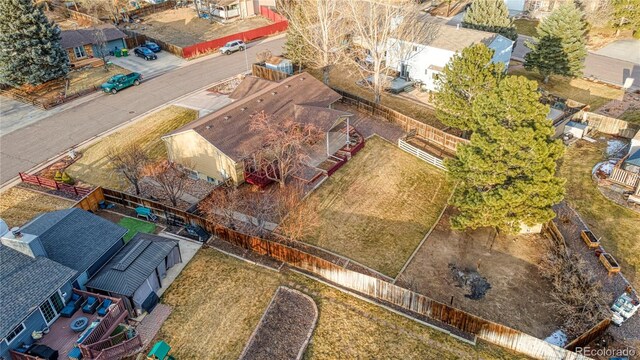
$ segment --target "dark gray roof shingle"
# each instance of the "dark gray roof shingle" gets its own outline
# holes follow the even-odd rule
[[[122,39],[128,37],[123,32],[114,26],[106,24],[108,25],[102,25],[90,28],[74,30],[65,30],[61,32],[61,46],[64,48],[71,48],[88,44],[94,44],[98,42],[97,36],[99,31],[103,31],[106,41],[111,41],[117,39]]]
[[[22,228],[22,232],[39,236],[49,259],[81,272],[86,270],[95,263],[98,259],[121,239],[128,230],[105,219],[81,209],[73,208],[46,213],[33,220]]]
[[[44,257],[33,258],[6,246],[0,244],[0,339],[2,338],[23,320],[52,294],[70,280],[77,273],[72,269]]]
[[[87,288],[115,293],[126,296],[132,296],[135,292],[155,270],[170,252],[178,245],[177,241],[154,235],[142,233],[137,233],[134,238],[124,247],[87,283]]]

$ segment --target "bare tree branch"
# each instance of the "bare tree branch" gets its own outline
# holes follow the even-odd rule
[[[107,152],[107,157],[109,160],[114,171],[118,172],[122,175],[135,187],[136,195],[140,195],[140,188],[139,183],[144,175],[144,170],[149,161],[149,159],[146,153],[138,144],[133,143],[122,147],[112,147]]]

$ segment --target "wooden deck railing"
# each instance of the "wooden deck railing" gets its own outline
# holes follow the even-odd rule
[[[132,338],[122,342],[109,348],[103,350],[92,360],[104,360],[119,359],[125,356],[131,355],[136,352],[141,350],[143,347],[142,338],[138,335]]]

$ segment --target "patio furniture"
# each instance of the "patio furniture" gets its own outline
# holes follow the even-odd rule
[[[77,317],[70,325],[71,330],[77,333],[84,331],[87,327],[89,323],[89,319],[86,317]]]
[[[70,318],[80,307],[82,302],[82,298],[79,294],[73,293],[71,299],[61,311],[59,315],[63,317]]]
[[[91,314],[95,313],[97,306],[98,308],[99,303],[98,299],[92,296],[89,296],[85,304],[82,308],[83,313]]]
[[[34,356],[40,359],[53,360],[58,360],[58,351],[51,348],[45,345],[40,344],[36,344],[29,349],[27,353],[29,355]]]
[[[74,347],[68,354],[68,356],[69,360],[81,360],[82,358],[82,354],[81,350],[77,347]]]
[[[162,341],[157,341],[154,345],[150,352],[149,352],[146,359],[157,360],[169,360],[174,358],[168,354],[171,348],[166,342]]]
[[[107,314],[109,306],[111,306],[113,302],[112,301],[111,299],[105,299],[97,310],[98,315],[103,317]]]
[[[148,221],[156,222],[158,218],[155,214],[153,214],[150,208],[140,206],[135,208],[136,213],[137,217],[140,217],[145,219]]]

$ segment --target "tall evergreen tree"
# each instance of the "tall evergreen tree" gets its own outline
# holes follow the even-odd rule
[[[512,20],[509,17],[509,12],[505,0],[475,0],[469,9],[464,15],[462,23],[463,27],[481,30],[500,34],[514,41],[517,39],[517,32]]]
[[[537,37],[533,43],[526,44],[532,51],[536,51],[540,54],[544,53],[548,54],[554,49],[542,49],[545,47],[555,46],[555,40],[560,42],[564,58],[563,62],[568,70],[564,71],[564,67],[560,67],[555,70],[561,70],[561,72],[554,72],[555,74],[573,77],[581,76],[587,52],[586,47],[586,24],[583,13],[572,1],[568,1],[560,6],[538,25],[537,30]],[[538,63],[542,59],[538,56],[529,57],[528,65],[525,61],[525,66],[532,68],[550,70],[554,70],[547,65]]]
[[[459,148],[454,159],[446,161],[446,165],[452,176],[462,182],[456,189],[452,203],[460,211],[452,220],[452,226],[457,229],[474,228],[489,226],[511,233],[519,231],[521,223],[532,225],[548,221],[555,216],[551,206],[562,201],[564,193],[564,180],[555,176],[556,162],[563,154],[562,142],[551,139],[555,129],[547,118],[548,107],[540,103],[536,83],[520,76],[508,76],[492,91],[479,95],[472,105],[472,113],[476,123],[470,143]]]
[[[66,75],[69,70],[69,61],[66,53],[60,44],[60,28],[47,18],[41,8],[34,5],[32,0],[0,0],[0,82],[14,86],[19,86],[25,84],[37,85]]]
[[[535,47],[530,52],[525,55],[525,69],[537,71],[544,77],[543,83],[547,83],[550,75],[555,74],[566,76],[572,76],[567,57],[562,46],[560,39],[546,36],[541,38]]]
[[[635,38],[640,38],[640,0],[611,0],[611,4],[613,8],[612,20],[613,26],[617,29],[616,36],[619,35],[620,29],[632,29]]]
[[[476,44],[462,50],[462,52],[453,56],[437,79],[439,91],[433,94],[433,98],[436,109],[436,117],[446,125],[467,131],[474,128],[475,120],[472,115],[472,105],[476,97],[495,88],[504,75],[504,64],[492,62],[493,50],[482,44]]]

